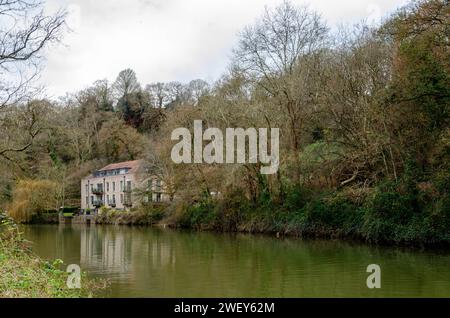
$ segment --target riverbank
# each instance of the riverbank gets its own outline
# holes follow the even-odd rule
[[[165,214],[166,206],[160,206],[162,205],[155,206],[150,205],[146,206],[142,206],[138,209],[124,210],[118,210],[110,208],[104,207],[100,208],[98,213],[95,218],[95,224],[118,225],[144,225],[149,226],[154,225],[161,221]]]
[[[427,189],[423,190],[418,187],[409,189],[404,183],[386,182],[373,189],[349,189],[317,193],[307,189],[297,188],[287,189],[284,202],[275,202],[264,197],[253,203],[242,195],[242,191],[237,190],[219,199],[209,198],[191,205],[182,205],[170,213],[169,219],[171,224],[178,227],[207,230],[245,232],[254,233],[274,233],[281,235],[301,237],[354,239],[370,243],[396,245],[450,245],[450,197],[446,191],[434,193]]]
[[[371,187],[359,186],[328,189],[303,186],[294,186],[287,184],[283,187],[283,194],[277,193],[270,189],[261,189],[257,197],[249,198],[243,188],[228,189],[225,193],[213,196],[206,193],[200,197],[178,197],[173,202],[163,204],[146,203],[127,211],[104,207],[100,208],[94,219],[96,224],[131,225],[161,225],[177,228],[223,232],[263,233],[280,236],[284,236],[357,240],[372,244],[423,246],[439,245],[450,246],[450,173],[439,173],[428,179],[406,171],[397,181],[391,180],[383,181]],[[46,223],[52,223],[51,218],[41,215],[31,218]]]
[[[68,273],[60,269],[61,260],[56,260],[52,262],[44,261],[32,253],[29,249],[28,242],[24,240],[16,225],[11,220],[0,214],[0,298],[81,298],[94,296],[96,292],[104,288],[106,284],[102,281],[90,280],[83,275],[81,289],[68,289],[67,284]]]
[[[319,192],[304,188],[287,188],[283,202],[276,202],[266,197],[252,202],[243,195],[244,191],[237,189],[220,197],[205,197],[195,202],[178,201],[164,207],[147,206],[130,212],[117,211],[103,208],[96,219],[96,223],[103,224],[153,225],[162,224],[175,228],[222,232],[262,233],[280,236],[356,240],[372,244],[422,246],[450,246],[450,198],[446,190],[446,184],[437,190],[415,185],[408,188],[408,184],[404,182],[386,182],[372,189],[346,189],[337,191]]]

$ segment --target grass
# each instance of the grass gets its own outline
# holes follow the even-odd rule
[[[69,289],[66,284],[69,274],[59,268],[63,263],[60,259],[52,262],[45,261],[36,256],[29,250],[27,242],[23,239],[17,227],[11,220],[0,214],[0,298],[80,298],[93,297],[96,292],[106,287],[105,281],[89,280],[83,272],[82,276],[80,289]]]

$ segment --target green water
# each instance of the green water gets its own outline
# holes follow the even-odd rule
[[[113,297],[408,297],[450,297],[450,252],[422,251],[369,246],[337,241],[306,241],[294,239],[280,239],[264,236],[239,235],[187,232],[153,228],[118,226],[41,225],[37,226],[25,226],[23,230],[26,238],[33,242],[33,250],[43,258],[50,259],[60,258],[67,264],[79,264],[90,276],[108,278],[111,284],[104,296]],[[368,264],[378,264],[381,268],[381,289],[368,289],[366,285]]]

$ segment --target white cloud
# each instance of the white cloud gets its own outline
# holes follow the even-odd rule
[[[263,12],[265,5],[272,6],[279,4],[282,0],[110,0],[106,1],[90,0],[48,0],[47,5],[48,13],[62,7],[69,11],[68,23],[73,31],[65,36],[62,46],[52,47],[47,53],[47,66],[42,75],[42,83],[46,85],[49,96],[54,97],[84,88],[96,80],[106,78],[113,82],[120,70],[130,67],[136,71],[141,84],[157,81],[169,81],[173,80],[186,81],[196,78],[214,80],[224,72],[229,61],[230,52],[236,41],[236,35],[244,26],[252,23]],[[383,16],[405,3],[405,0],[315,0],[310,2],[310,7],[320,12],[331,27],[340,23],[354,23],[364,19],[373,20]],[[303,4],[309,1],[295,0],[295,3]]]

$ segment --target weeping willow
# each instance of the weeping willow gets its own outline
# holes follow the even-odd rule
[[[55,182],[48,180],[19,180],[15,187],[12,194],[12,201],[7,212],[16,222],[29,222],[34,214],[38,214],[50,209],[55,209],[57,206],[57,185]]]

